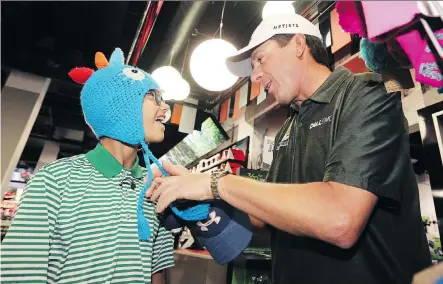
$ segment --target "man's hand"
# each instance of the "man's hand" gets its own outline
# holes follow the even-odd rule
[[[156,187],[151,187],[147,193],[147,197],[150,197],[153,202],[157,202],[156,212],[158,213],[162,212],[174,201],[181,199],[200,201],[213,199],[213,197],[210,186],[210,175],[206,173],[184,173],[181,170],[179,175],[168,177],[157,177],[155,180]]]
[[[169,160],[165,160],[161,162],[164,169],[164,170],[172,176],[178,176],[189,173],[189,171],[184,167],[177,165],[172,164]],[[163,175],[159,168],[154,164],[151,168],[152,169],[153,177],[153,181],[146,193],[146,197],[149,197],[154,189],[156,189],[159,185],[157,178],[163,177]],[[147,178],[146,176],[143,183],[147,183],[148,176]]]

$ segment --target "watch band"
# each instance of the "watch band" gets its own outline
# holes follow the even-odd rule
[[[230,173],[229,171],[221,170],[215,170],[211,172],[211,185],[210,183],[211,190],[212,196],[213,194],[214,199],[221,199],[219,193],[219,185],[218,187],[219,179],[222,177]]]

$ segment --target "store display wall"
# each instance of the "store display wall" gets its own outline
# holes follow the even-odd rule
[[[418,110],[418,115],[419,127],[424,150],[426,172],[419,183],[422,212],[422,216],[426,231],[432,257],[434,261],[439,261],[443,260],[443,253],[441,245],[441,237],[443,230],[443,168],[442,149],[440,149],[443,139],[443,132],[440,132],[441,127],[439,118],[434,114],[439,114],[443,113],[443,101]]]
[[[268,170],[271,162],[272,162],[273,142],[275,137],[281,126],[289,116],[288,107],[282,107],[274,111],[271,111],[260,117],[254,120],[254,133],[252,141],[251,152],[252,162],[251,160],[252,169],[257,169]]]
[[[425,229],[427,240],[428,240],[429,248],[433,262],[442,261],[443,259],[443,252],[441,242],[441,235],[439,231],[438,221],[435,204],[428,174],[425,173],[417,176],[416,175],[419,188],[420,204],[421,211],[423,223]]]

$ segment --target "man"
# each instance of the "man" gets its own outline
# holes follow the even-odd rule
[[[338,68],[331,73],[327,61],[327,53],[318,28],[299,15],[279,15],[265,19],[254,32],[248,46],[227,61],[229,69],[239,76],[251,75],[252,81],[258,82],[281,104],[291,104],[292,114],[276,136],[274,159],[266,183],[219,172],[208,174],[189,174],[181,168],[165,163],[165,169],[176,177],[158,178],[147,194],[157,201],[157,211],[161,212],[175,199],[202,200],[220,198],[250,215],[254,220],[268,224],[272,233],[273,284],[306,283],[410,283],[414,273],[430,265],[431,261],[421,220],[417,185],[409,155],[408,133],[404,125],[405,120],[399,95],[387,93],[380,75],[373,73],[355,75],[345,68]]]

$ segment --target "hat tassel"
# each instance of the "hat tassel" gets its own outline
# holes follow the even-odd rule
[[[140,192],[137,209],[138,219],[138,231],[140,240],[148,240],[150,236],[150,231],[149,224],[144,216],[143,207],[143,203],[146,192],[152,183],[153,179],[153,175],[152,170],[150,166],[150,162],[153,161],[158,167],[164,176],[168,177],[169,175],[164,169],[159,161],[155,158],[145,142],[142,142],[141,145],[144,152],[144,157],[146,166],[148,173],[148,180],[147,182]],[[210,203],[202,203],[195,206],[182,210],[178,210],[175,206],[171,205],[171,208],[175,215],[184,220],[189,221],[197,221],[207,219],[209,212]]]

